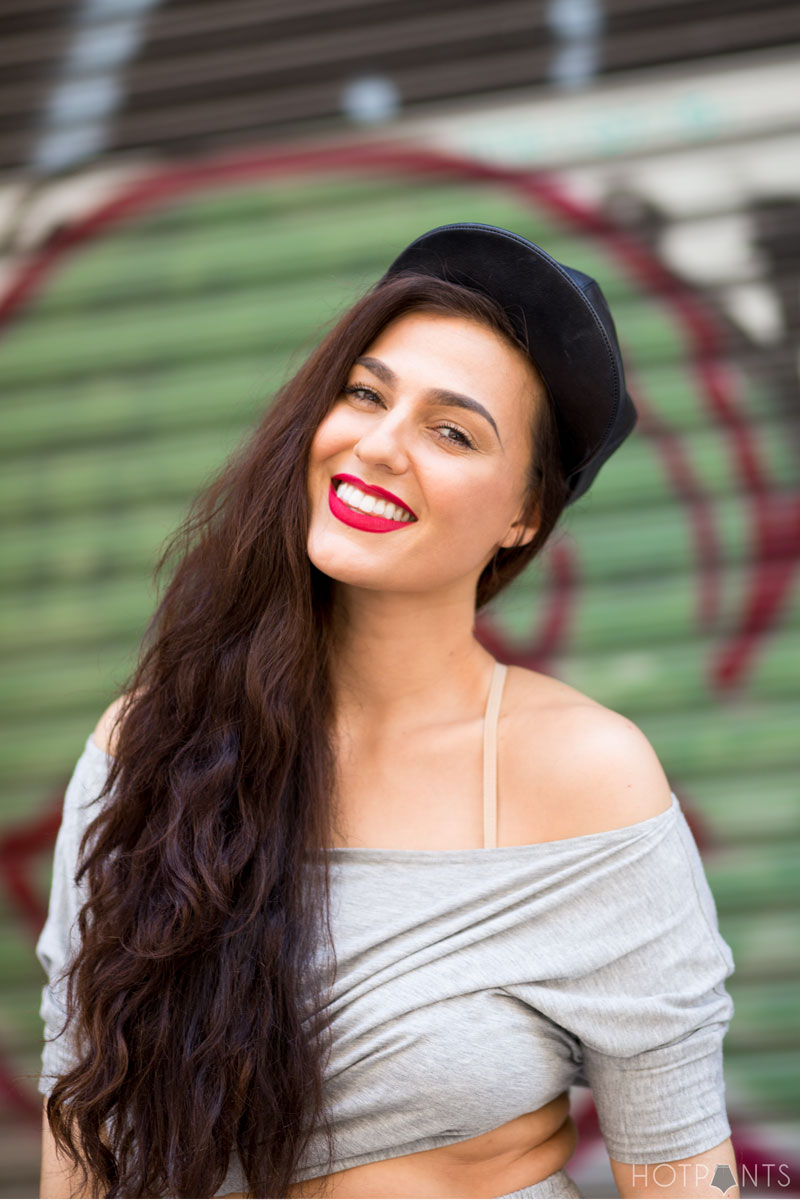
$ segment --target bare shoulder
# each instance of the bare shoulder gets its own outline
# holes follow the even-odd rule
[[[115,723],[130,693],[123,693],[108,706],[99,719],[92,735],[92,739],[97,746],[111,756],[115,754],[116,750],[118,731],[115,727]]]
[[[553,677],[518,667],[510,667],[501,714],[499,745],[501,780],[506,782],[506,795],[516,814],[515,825],[527,827],[531,841],[577,836],[630,825],[660,814],[673,804],[669,780],[649,739],[634,722]]]

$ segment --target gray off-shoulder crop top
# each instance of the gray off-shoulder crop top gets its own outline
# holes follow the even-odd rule
[[[716,908],[693,835],[674,792],[670,808],[633,825],[542,843],[496,847],[496,721],[506,666],[496,664],[488,697],[484,727],[485,847],[440,851],[351,847],[331,848],[331,923],[338,965],[329,1005],[332,1048],[325,1079],[335,1136],[336,1170],[466,1140],[541,1107],[571,1086],[590,1087],[609,1155],[622,1162],[649,1163],[680,1159],[713,1148],[729,1136],[721,1044],[735,1009],[724,982],[734,971],[732,951],[719,932]],[[47,1040],[64,1020],[63,992],[56,979],[75,947],[73,923],[84,898],[72,883],[80,835],[97,810],[88,805],[102,787],[109,760],[89,735],[66,790],[55,854],[48,916],[35,949],[47,976],[40,1008]],[[64,1038],[44,1042],[39,1091],[48,1095],[54,1078],[70,1064],[70,1050]],[[297,1180],[324,1173],[324,1146],[321,1140],[311,1142]],[[248,1189],[235,1150],[219,1195]]]

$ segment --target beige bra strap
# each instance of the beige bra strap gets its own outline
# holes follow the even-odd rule
[[[507,669],[507,665],[495,661],[486,707],[484,720],[483,762],[484,832],[484,848],[495,848],[497,839],[497,734],[498,718]]]

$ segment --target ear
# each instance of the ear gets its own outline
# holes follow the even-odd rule
[[[537,507],[530,519],[530,524],[520,520],[514,521],[509,528],[508,532],[498,546],[505,548],[517,548],[528,544],[536,536],[540,523],[539,511]]]

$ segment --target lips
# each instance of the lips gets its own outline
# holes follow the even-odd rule
[[[410,529],[417,521],[412,518],[400,520],[378,516],[348,506],[346,502],[338,497],[331,479],[328,490],[328,503],[329,509],[333,516],[344,524],[360,531],[371,533],[393,533],[397,535],[401,531]]]
[[[356,476],[349,474],[342,473],[332,476],[333,483],[339,480],[350,483],[365,493],[392,502],[410,513],[413,518],[417,519],[416,515],[407,503],[391,492],[377,485],[368,485]]]

